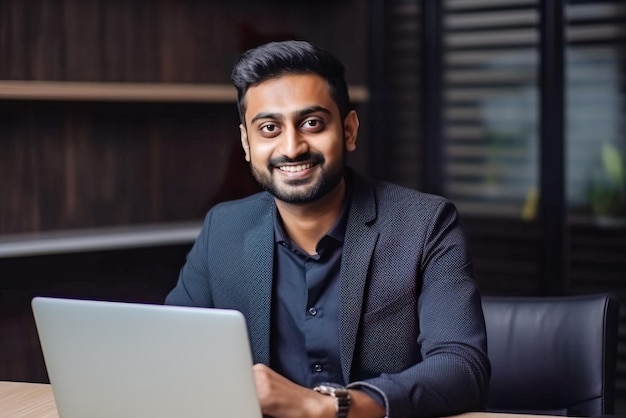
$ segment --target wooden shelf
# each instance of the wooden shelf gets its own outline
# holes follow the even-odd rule
[[[166,245],[189,244],[193,243],[197,237],[201,228],[202,222],[179,222],[175,223],[152,224],[76,230],[55,231],[36,233],[5,235],[0,235],[0,258],[6,258],[97,251],[160,246]]]
[[[95,82],[22,81],[5,80],[0,82],[0,100],[47,101],[113,101],[136,102],[177,102],[234,103],[236,99],[236,90],[231,84],[213,84],[131,83]],[[355,103],[367,102],[369,98],[369,90],[363,86],[349,86],[350,99]]]

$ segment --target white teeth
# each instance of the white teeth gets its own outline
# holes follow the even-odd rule
[[[308,164],[304,164],[292,166],[281,166],[277,167],[282,171],[289,172],[299,172],[307,169],[313,167],[313,163],[306,163]]]

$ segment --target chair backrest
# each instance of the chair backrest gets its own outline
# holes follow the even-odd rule
[[[482,300],[487,332],[488,352],[492,367],[492,373],[486,405],[488,411],[501,412],[580,416],[595,416],[614,413],[614,401],[619,313],[619,301],[608,294],[554,297],[535,297],[483,296]]]

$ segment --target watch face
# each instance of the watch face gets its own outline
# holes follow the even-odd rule
[[[332,383],[327,383],[325,382],[315,387],[314,386],[314,390],[323,394],[331,395],[336,396],[336,393],[346,392],[347,394],[347,389],[343,386],[338,384]]]

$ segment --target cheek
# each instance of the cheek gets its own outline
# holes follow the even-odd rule
[[[260,143],[256,142],[254,145],[250,144],[250,153],[252,161],[261,162],[268,160],[271,156],[273,148],[270,144],[264,143]]]
[[[336,159],[340,158],[343,153],[344,153],[345,143],[339,139],[333,139],[332,142],[328,143],[324,149],[322,150],[326,156],[330,159]]]

